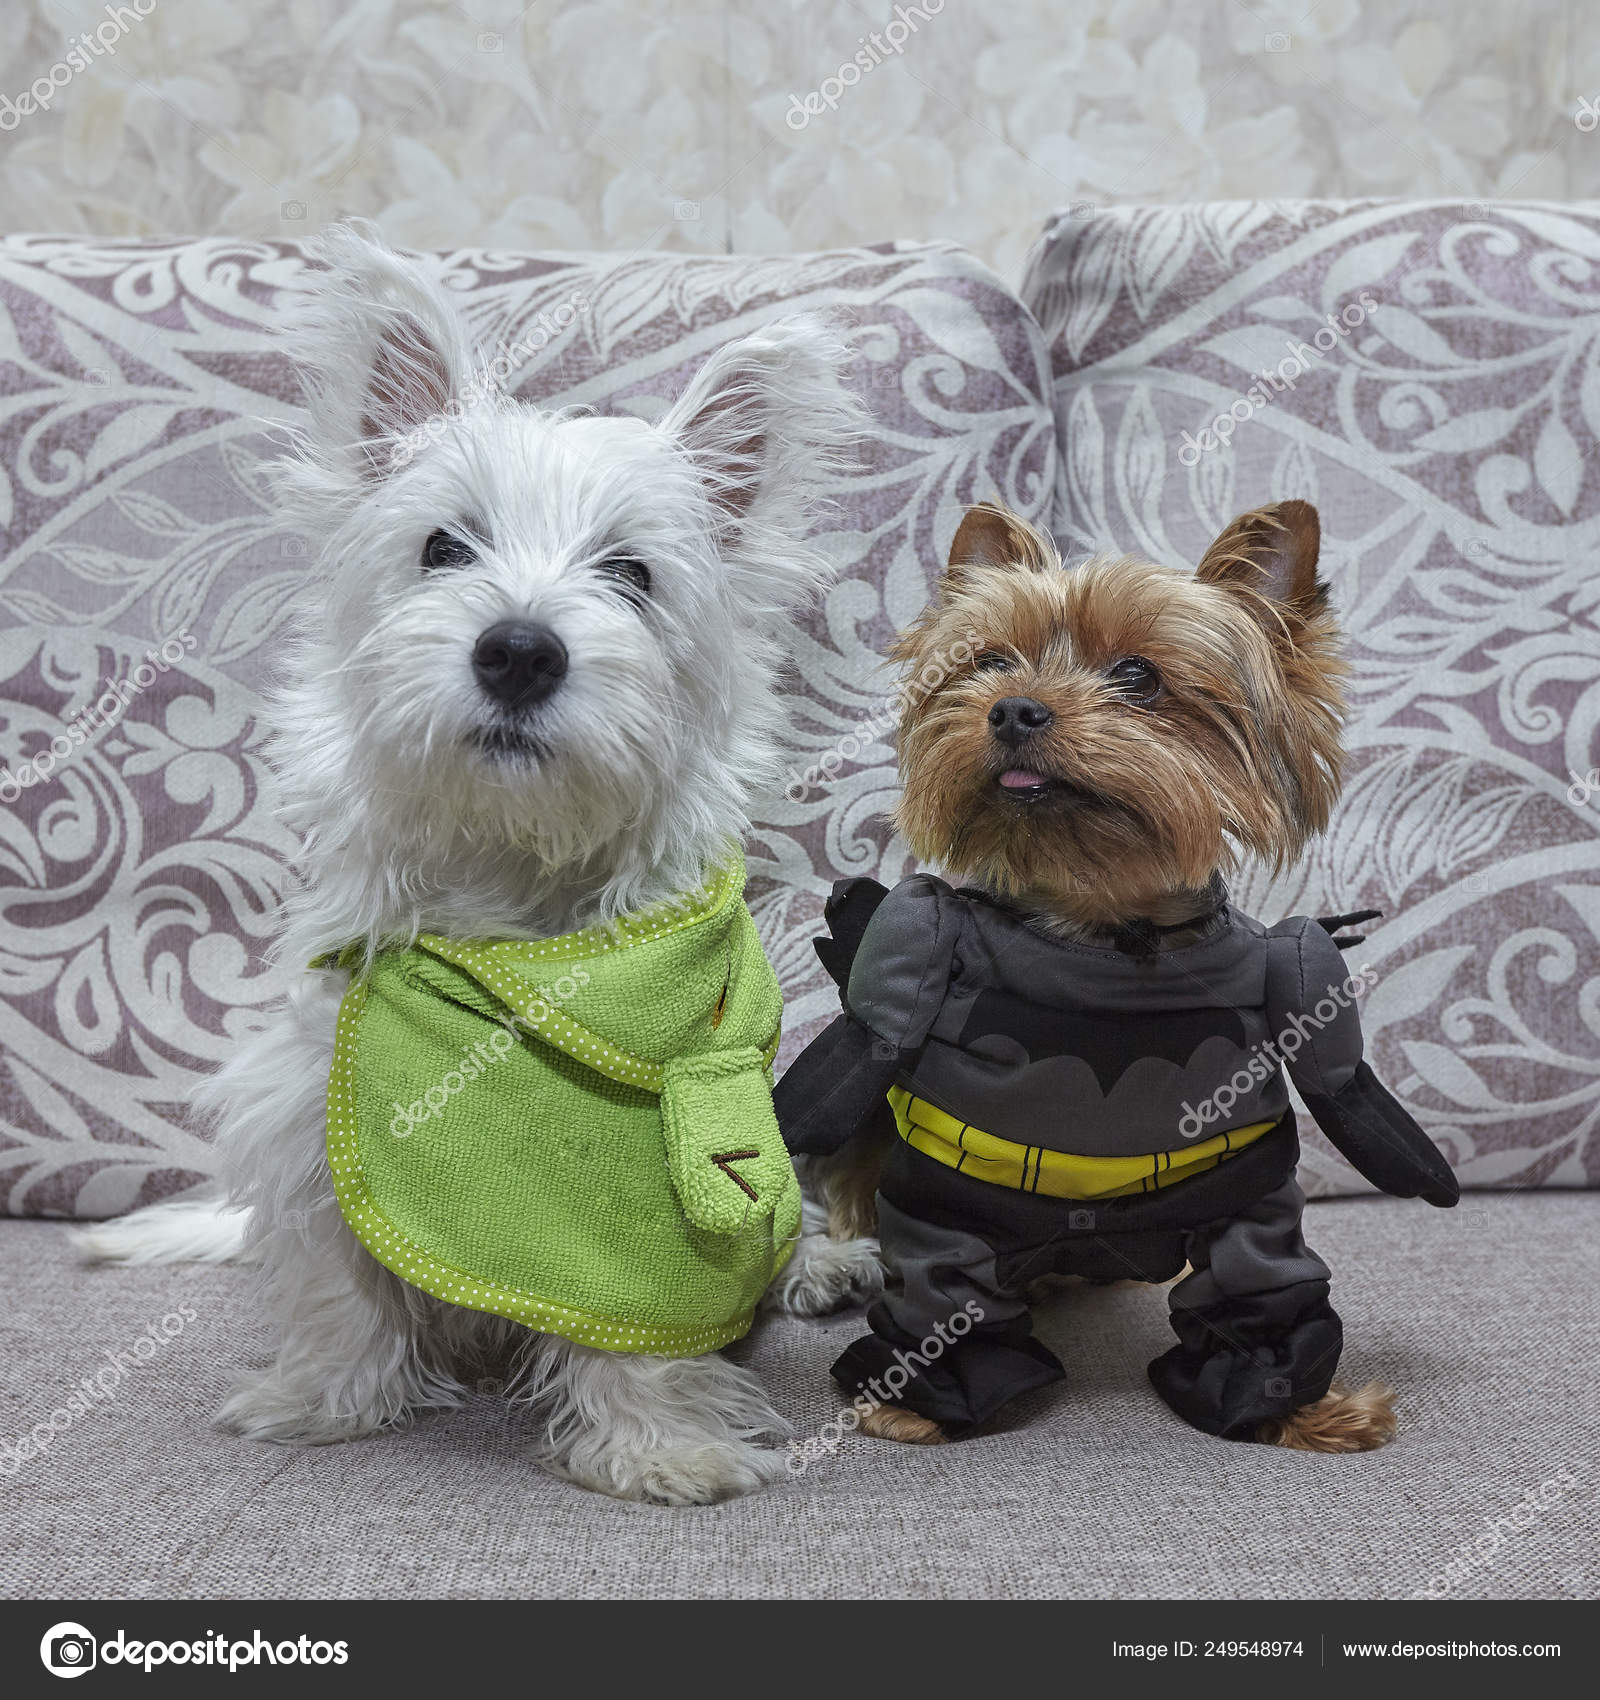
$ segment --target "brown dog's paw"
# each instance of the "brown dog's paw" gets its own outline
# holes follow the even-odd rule
[[[860,1420],[860,1431],[868,1435],[904,1443],[926,1445],[946,1443],[947,1437],[937,1423],[919,1415],[891,1405],[880,1404],[873,1406]]]
[[[1285,1416],[1263,1424],[1257,1431],[1257,1441],[1299,1450],[1326,1453],[1350,1453],[1378,1449],[1393,1438],[1397,1428],[1392,1389],[1371,1382],[1354,1393],[1336,1383],[1324,1397]]]
[[[887,1154],[899,1140],[891,1120],[886,1131],[882,1126],[872,1127],[852,1138],[840,1151],[829,1157],[811,1159],[810,1174],[816,1179],[821,1199],[828,1209],[829,1236],[839,1241],[877,1236],[877,1189]]]

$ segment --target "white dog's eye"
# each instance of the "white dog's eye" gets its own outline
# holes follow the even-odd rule
[[[620,591],[638,606],[649,597],[653,581],[648,567],[639,559],[628,557],[612,557],[601,563],[600,572],[607,577],[615,580]]]
[[[478,558],[472,545],[457,535],[441,529],[431,533],[425,543],[423,553],[423,567],[426,573],[461,568],[471,564]]]

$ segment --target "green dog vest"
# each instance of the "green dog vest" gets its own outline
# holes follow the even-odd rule
[[[743,900],[743,859],[736,857],[705,889],[604,925],[546,940],[457,941],[424,934],[409,948],[382,951],[356,973],[342,1003],[329,1085],[328,1156],[337,1197],[348,1225],[377,1260],[424,1293],[596,1348],[670,1356],[698,1356],[746,1333],[757,1302],[799,1235],[800,1192],[772,1110],[770,1073],[782,1018],[779,987]]]

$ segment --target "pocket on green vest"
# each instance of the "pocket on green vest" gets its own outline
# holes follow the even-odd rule
[[[681,1207],[692,1224],[708,1232],[733,1236],[772,1215],[785,1191],[795,1184],[791,1163],[777,1125],[763,1059],[755,1047],[743,1047],[672,1060],[665,1064],[661,1108],[669,1171]]]

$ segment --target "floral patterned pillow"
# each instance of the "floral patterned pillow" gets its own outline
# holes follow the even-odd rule
[[[1189,565],[1234,511],[1292,496],[1316,502],[1323,522],[1325,572],[1350,639],[1352,719],[1346,795],[1325,842],[1275,887],[1255,872],[1236,884],[1240,904],[1260,916],[1375,906],[1386,912],[1357,956],[1378,974],[1363,1011],[1373,1066],[1438,1140],[1470,1187],[1587,1186],[1600,1181],[1600,631],[1600,462],[1600,216],[1580,208],[1533,204],[1241,203],[1169,208],[1077,209],[1055,218],[1032,256],[1023,292],[1050,340],[1060,452],[1055,527],[1069,550],[1115,547]],[[1316,1136],[1305,1154],[1311,1190],[1353,1190],[1362,1184]]]
[[[0,768],[0,1208],[14,1214],[110,1215],[194,1185],[212,1171],[211,1149],[184,1125],[188,1087],[255,1025],[281,981],[261,963],[292,843],[276,821],[257,717],[258,695],[309,557],[308,541],[278,527],[265,483],[263,419],[294,414],[293,352],[274,336],[285,294],[301,286],[305,263],[294,245],[235,241],[109,243],[15,236],[0,245]],[[1046,351],[1032,320],[993,275],[955,249],[896,245],[771,259],[562,256],[457,251],[436,260],[488,347],[507,351],[511,386],[526,397],[654,416],[715,346],[768,317],[806,307],[835,312],[857,356],[851,378],[875,416],[872,438],[839,488],[827,540],[843,576],[807,627],[791,697],[797,741],[788,789],[771,802],[749,848],[752,905],[785,985],[789,1050],[826,1014],[830,998],[809,946],[830,883],[847,872],[897,877],[905,863],[881,816],[894,787],[879,656],[894,629],[916,613],[966,502],[990,497],[1044,520],[1056,482]]]

